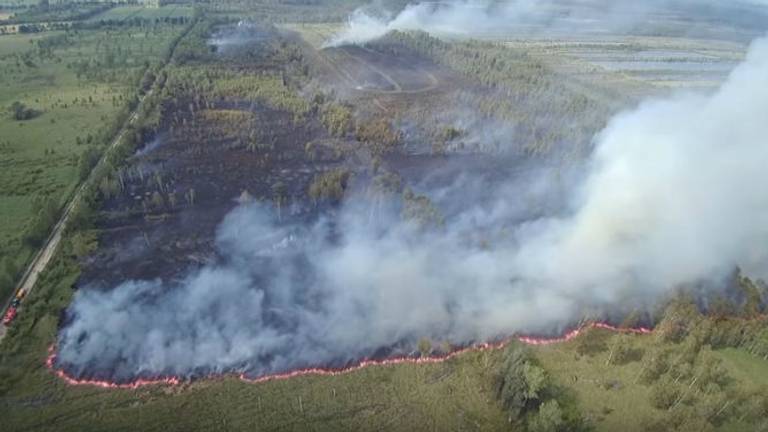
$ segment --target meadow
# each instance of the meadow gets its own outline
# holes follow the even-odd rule
[[[94,30],[61,31],[30,35],[24,34],[10,35],[0,38],[0,85],[4,90],[0,95],[0,168],[0,217],[4,222],[0,227],[0,261],[10,261],[3,271],[14,273],[19,271],[33,253],[38,243],[24,241],[36,222],[37,213],[33,201],[43,201],[50,207],[61,208],[81,179],[78,169],[81,157],[89,149],[100,149],[109,142],[119,114],[125,110],[134,95],[146,67],[164,56],[169,41],[181,31],[181,26],[156,27]],[[13,287],[8,281],[17,275],[0,275],[0,296],[5,298]],[[14,103],[20,103],[26,113],[19,118],[10,110]]]

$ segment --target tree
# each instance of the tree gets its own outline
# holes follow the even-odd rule
[[[310,186],[308,192],[310,197],[316,202],[321,199],[326,199],[337,203],[341,201],[348,186],[351,175],[349,170],[341,168],[337,168],[316,176]]]
[[[656,348],[646,352],[642,360],[642,368],[638,378],[641,383],[650,384],[658,380],[662,375],[668,371],[670,367],[668,358],[670,354],[668,350]]]
[[[415,194],[410,188],[406,188],[403,194],[403,199],[402,218],[415,224],[418,228],[441,227],[444,225],[444,218],[439,210],[427,196]]]
[[[529,425],[529,430],[533,432],[556,432],[564,430],[565,424],[562,411],[557,401],[553,399],[543,403],[540,407],[537,414],[532,419]]]
[[[714,355],[710,349],[704,349],[706,350],[701,350],[698,361],[698,384],[700,388],[705,388],[713,384],[722,389],[730,380],[727,369],[722,364],[722,360]]]
[[[745,318],[754,318],[758,316],[762,313],[762,301],[760,291],[756,285],[747,277],[739,278],[739,285],[744,294],[745,298],[742,314]]]
[[[745,421],[751,423],[763,421],[768,417],[768,386],[762,386],[759,388],[747,390],[745,389],[739,389],[736,398],[736,411],[740,422]]]
[[[95,239],[92,235],[88,235],[81,232],[78,232],[72,236],[70,241],[72,253],[78,258],[82,258],[88,255],[95,250],[98,245]]]
[[[80,181],[85,180],[88,176],[93,168],[98,162],[100,156],[98,151],[94,148],[89,148],[82,153],[78,161],[78,173]]]
[[[526,384],[525,392],[524,394],[527,400],[537,400],[541,398],[541,392],[547,387],[548,381],[545,371],[541,367],[534,365],[529,361],[523,364],[523,374]]]
[[[667,377],[665,377],[652,386],[650,397],[652,406],[659,409],[669,409],[678,400],[681,395],[681,392],[677,385],[672,380]]]
[[[356,131],[356,137],[359,142],[366,144],[374,155],[382,155],[390,153],[397,149],[401,142],[402,138],[401,133],[393,129],[389,122],[383,119],[362,122],[358,125]]]
[[[511,419],[521,419],[525,412],[538,406],[541,401],[542,395],[546,392],[549,385],[549,380],[544,370],[535,363],[528,350],[519,344],[510,344],[504,354],[504,360],[497,377],[497,390],[499,398],[504,408],[508,410]]]
[[[345,137],[352,127],[352,112],[347,107],[334,103],[326,105],[322,111],[321,118],[326,128],[330,134],[339,137]]]
[[[688,334],[689,330],[696,327],[702,320],[701,314],[691,298],[684,297],[673,300],[667,307],[664,313],[664,317],[656,327],[655,332],[656,337],[662,342],[672,342],[676,343],[682,341]]]

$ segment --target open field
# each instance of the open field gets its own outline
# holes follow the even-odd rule
[[[582,80],[603,81],[618,87],[623,85],[627,88],[646,87],[646,91],[662,93],[678,89],[711,89],[720,84],[735,65],[742,59],[747,45],[735,42],[703,40],[680,38],[646,37],[575,37],[568,39],[532,39],[503,42],[509,46],[526,50],[548,61],[565,74]]]
[[[75,35],[58,32],[34,35],[17,35],[0,38],[0,68],[3,72],[3,85],[6,89],[0,97],[0,104],[5,110],[0,120],[1,152],[0,163],[5,168],[0,175],[0,205],[4,222],[0,228],[0,255],[11,258],[20,267],[32,251],[21,240],[34,216],[30,202],[33,196],[52,198],[57,208],[65,202],[79,180],[78,167],[80,156],[85,149],[102,147],[106,128],[128,101],[143,70],[144,62],[154,62],[162,56],[169,40],[178,33],[175,29],[154,31],[123,30],[106,35],[100,31],[83,31]],[[36,113],[30,120],[14,120],[7,108],[17,100]],[[97,73],[85,66],[89,61],[105,64]],[[53,49],[43,48],[52,42]],[[3,297],[10,287],[4,287]]]

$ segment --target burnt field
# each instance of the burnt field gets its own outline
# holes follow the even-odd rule
[[[416,93],[425,92],[433,89],[439,85],[439,81],[435,74],[439,74],[440,70],[437,66],[423,58],[416,56],[395,56],[375,51],[367,47],[350,46],[337,48],[326,48],[324,53],[358,91],[365,91],[377,93]]]
[[[213,35],[216,50],[203,69],[194,64],[178,66],[170,72],[160,113],[160,126],[114,176],[101,183],[103,202],[98,223],[100,248],[82,259],[79,299],[63,320],[56,363],[72,376],[129,382],[135,379],[173,376],[198,377],[216,373],[243,373],[250,378],[305,367],[350,365],[364,358],[417,355],[419,339],[434,340],[435,352],[508,335],[517,325],[510,323],[489,331],[469,324],[486,305],[462,306],[464,293],[443,293],[441,280],[415,267],[402,269],[394,261],[409,255],[428,269],[444,260],[460,262],[471,257],[452,252],[459,246],[469,252],[511,247],[519,224],[565,211],[565,191],[557,185],[578,171],[542,157],[524,156],[504,130],[494,138],[505,141],[507,147],[490,149],[472,144],[487,140],[476,123],[454,127],[450,117],[425,120],[422,114],[452,94],[441,87],[444,76],[460,82],[459,75],[423,57],[399,58],[367,48],[347,48],[320,53],[337,61],[343,56],[342,73],[306,79],[308,71],[325,69],[329,63],[272,31],[243,23]],[[426,286],[426,292],[405,311],[390,310],[407,289]],[[89,321],[105,314],[114,317],[100,329],[90,328]],[[462,270],[453,277],[471,284],[475,276]],[[105,339],[125,341],[122,346],[104,349]],[[393,107],[412,105],[392,116]],[[346,86],[337,99],[327,96]],[[360,83],[379,82],[361,90]],[[501,204],[500,195],[515,197]],[[382,110],[380,96],[391,107]],[[535,326],[521,330],[542,331]]]
[[[153,138],[145,149],[133,157],[129,165],[119,173],[120,193],[105,202],[101,226],[102,244],[111,246],[90,258],[86,264],[82,284],[113,284],[123,280],[136,278],[172,277],[190,264],[205,262],[211,258],[215,228],[227,213],[237,206],[257,199],[270,201],[277,195],[284,195],[286,217],[309,218],[315,212],[307,197],[308,186],[316,174],[339,164],[332,153],[311,161],[305,157],[304,143],[327,136],[317,122],[294,123],[291,112],[282,111],[257,103],[236,103],[215,103],[192,114],[175,105],[164,108],[175,118],[176,124],[191,124],[171,132],[166,129]],[[226,132],[226,128],[260,131],[257,137],[242,137],[239,130]],[[195,102],[183,99],[178,102],[183,107]],[[246,143],[249,138],[259,142]]]

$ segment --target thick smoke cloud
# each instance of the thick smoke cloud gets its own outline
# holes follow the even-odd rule
[[[738,32],[745,31],[753,36],[764,31],[768,18],[765,11],[759,6],[763,0],[748,1],[718,0],[621,0],[613,1],[511,0],[507,1],[483,0],[456,0],[445,2],[421,2],[408,4],[403,10],[396,14],[371,8],[360,8],[350,16],[344,28],[325,43],[326,47],[365,43],[377,39],[394,30],[405,31],[422,30],[437,36],[456,37],[476,37],[495,33],[527,35],[542,33],[553,35],[595,34],[600,35],[646,33],[656,35],[659,31],[705,36],[711,35],[724,25],[733,26]]]
[[[708,282],[713,286],[738,264],[756,276],[765,276],[768,230],[768,196],[763,189],[768,163],[768,39],[755,41],[746,58],[717,92],[709,95],[687,94],[670,99],[651,101],[614,118],[598,137],[588,175],[565,211],[521,223],[519,217],[527,203],[516,180],[497,188],[492,201],[474,205],[467,194],[451,197],[451,189],[436,191],[436,202],[454,202],[443,229],[422,231],[382,209],[374,213],[364,202],[349,202],[335,220],[323,220],[310,227],[277,223],[269,210],[257,204],[237,208],[222,222],[216,238],[221,260],[192,272],[179,281],[129,281],[108,290],[81,288],[71,305],[58,340],[58,364],[74,374],[126,380],[136,376],[197,375],[213,372],[243,372],[252,376],[304,366],[338,364],[379,353],[382,347],[408,352],[422,336],[458,344],[522,332],[555,331],[580,319],[586,311],[611,312],[625,304],[650,304],[683,283]],[[524,188],[535,195],[550,193],[545,177],[536,177]]]

